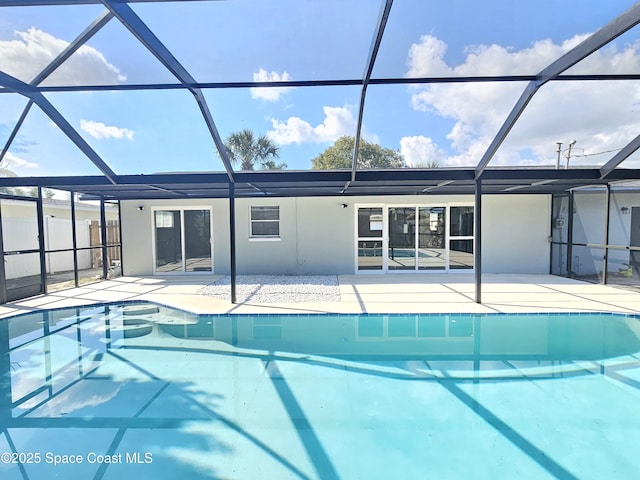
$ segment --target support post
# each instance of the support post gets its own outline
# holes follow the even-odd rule
[[[43,294],[47,294],[47,281],[46,276],[47,272],[46,263],[45,247],[44,228],[44,215],[43,211],[42,188],[43,187],[37,187],[38,194],[36,204],[37,217],[38,235],[40,270],[40,276]]]
[[[479,177],[475,179],[475,184],[474,229],[474,261],[475,283],[475,303],[482,304],[481,295],[482,259],[482,243],[481,232],[482,222],[481,218],[482,198],[482,191],[481,178]]]
[[[75,204],[75,192],[70,190],[71,210],[72,236],[73,257],[74,271],[74,284],[77,289],[79,285],[78,260],[77,249],[76,217]]]
[[[553,194],[551,194],[550,213],[549,241],[550,248],[549,251],[549,267],[548,272],[551,276],[553,274],[554,244],[553,236],[554,232],[554,226],[556,217],[554,207],[559,197],[557,197]]]
[[[567,246],[567,277],[572,278],[572,262],[573,240],[573,232],[574,210],[574,192],[572,189],[569,193],[568,206],[568,219]]]
[[[610,213],[611,189],[610,184],[606,184],[605,219],[604,242],[603,269],[601,284],[606,285],[608,280],[608,272],[609,235]]]
[[[103,279],[107,281],[108,275],[108,271],[109,267],[108,262],[107,235],[107,225],[106,218],[104,197],[102,195],[100,198],[100,215],[101,231],[100,229],[101,237],[102,267]]]
[[[2,219],[2,205],[0,199],[0,305],[7,303],[6,278],[5,265],[4,244],[3,240]],[[1,354],[0,358],[2,358]]]
[[[122,237],[122,229],[121,202],[122,201],[118,200],[118,225],[119,249],[120,275],[124,277],[123,258],[123,253],[122,244],[123,246]]]
[[[231,303],[236,304],[236,243],[235,220],[235,183],[229,183],[229,205],[230,239],[230,274],[231,296]]]

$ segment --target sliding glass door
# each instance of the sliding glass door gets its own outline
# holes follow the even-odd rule
[[[443,270],[447,268],[446,229],[446,207],[419,207],[418,262],[418,270]]]
[[[180,209],[154,209],[154,245],[155,249],[154,268],[155,273],[213,272],[211,233],[211,210],[202,208]]]
[[[383,267],[383,209],[380,207],[360,207],[357,213],[357,266],[358,270],[381,271]]]
[[[474,242],[473,237],[473,207],[469,206],[457,206],[450,208],[449,256],[449,268],[454,269],[469,269],[473,268],[473,246]]]
[[[388,237],[387,264],[389,270],[414,270],[416,266],[416,207],[388,207]]]
[[[184,214],[185,248],[185,272],[212,272],[211,226],[211,214],[210,210],[185,210]]]
[[[364,206],[357,208],[357,271],[440,271],[473,269],[473,249],[474,245],[473,228],[473,206],[440,205],[436,206]]]

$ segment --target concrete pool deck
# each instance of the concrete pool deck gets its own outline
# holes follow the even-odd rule
[[[228,300],[215,298],[197,293],[202,288],[223,276],[174,276],[122,277],[0,305],[0,317],[8,316],[40,309],[50,309],[96,303],[129,300],[151,301],[197,313],[429,313],[479,313],[574,312],[597,312],[640,313],[640,291],[588,283],[551,275],[488,274],[482,276],[482,305],[474,302],[474,274],[445,274],[338,275],[341,302],[257,304],[249,302],[233,304]]]

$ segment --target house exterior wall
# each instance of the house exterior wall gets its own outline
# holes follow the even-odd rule
[[[482,252],[484,273],[520,273],[543,274],[549,273],[550,244],[550,221],[551,197],[546,195],[509,195],[488,195],[482,198]]]
[[[228,236],[228,201],[219,199],[195,199],[175,201],[171,200],[121,201],[121,207],[123,270],[123,275],[149,275],[153,273],[154,252],[153,237],[153,208],[160,208],[170,210],[176,208],[195,207],[212,208],[214,267],[216,271],[219,263],[226,260],[228,264],[229,248],[229,240],[223,241],[224,235]]]
[[[266,199],[237,199],[235,203],[236,219],[236,247],[237,271],[241,274],[306,274],[353,273],[353,210],[341,208],[342,199],[312,198],[270,198]],[[153,273],[153,208],[212,207],[214,274],[228,274],[230,269],[229,208],[227,199],[210,199],[206,200],[160,201],[125,201],[121,202],[122,218],[123,265],[125,275],[149,275]],[[250,239],[250,206],[280,206],[280,240]]]
[[[340,274],[353,272],[353,227],[352,210],[342,209],[340,199],[330,198],[272,198],[263,200],[241,199],[236,201],[236,227],[238,272],[261,274]],[[250,206],[274,206],[280,206],[280,240],[250,239]],[[223,269],[221,273],[228,273]]]
[[[357,206],[377,204],[396,205],[442,205],[450,203],[473,205],[473,196],[404,196],[269,198],[235,199],[237,274],[355,274],[355,232]],[[510,195],[490,196],[483,196],[483,273],[549,273],[550,196]],[[153,275],[153,208],[212,207],[214,274],[229,274],[229,222],[228,199],[195,199],[191,200],[121,201],[124,275]],[[280,206],[280,239],[250,239],[250,206]]]

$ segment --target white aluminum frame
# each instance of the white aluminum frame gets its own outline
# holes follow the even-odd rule
[[[436,202],[434,203],[363,203],[354,205],[354,236],[355,240],[354,263],[354,270],[356,274],[377,274],[396,273],[403,274],[426,273],[473,273],[476,267],[455,269],[450,268],[450,240],[472,240],[475,252],[475,236],[450,236],[451,207],[474,207],[474,202]],[[413,269],[406,269],[390,270],[388,254],[389,242],[389,224],[388,220],[389,208],[415,208],[416,212],[422,207],[427,208],[445,207],[445,267],[441,269],[420,269],[417,259],[418,247],[418,219],[416,215],[416,225],[414,243],[416,250]],[[358,242],[368,240],[382,240],[382,270],[359,270],[358,265]],[[382,216],[383,226],[382,237],[358,237],[358,212],[359,208],[382,208]],[[474,211],[474,233],[475,229],[476,216]]]
[[[249,225],[248,226],[248,242],[277,242],[281,241],[282,237],[282,233],[281,229],[282,225],[282,220],[280,215],[281,211],[281,205],[267,205],[262,204],[258,205],[249,205],[248,220]],[[276,236],[270,236],[264,235],[252,236],[252,226],[254,221],[252,218],[252,207],[278,207],[278,220],[277,220],[279,228],[279,234]],[[275,220],[254,220],[260,222],[275,222]]]
[[[155,206],[151,208],[152,251],[152,261],[153,275],[209,275],[214,273],[215,269],[214,257],[213,218],[213,206]],[[211,271],[200,271],[186,272],[185,243],[184,210],[208,210],[210,213],[210,245]],[[181,254],[182,256],[182,270],[178,272],[169,272],[157,271],[156,262],[156,238],[155,215],[156,211],[180,211]]]

